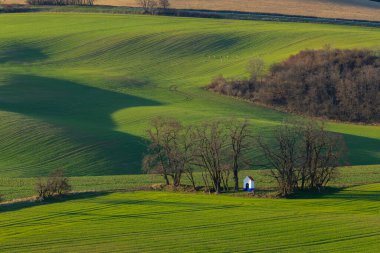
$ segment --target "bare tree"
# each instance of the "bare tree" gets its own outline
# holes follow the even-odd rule
[[[239,170],[242,165],[244,153],[248,151],[250,142],[248,141],[250,136],[249,131],[249,124],[247,120],[241,121],[237,119],[233,119],[228,122],[227,128],[229,136],[230,145],[231,151],[232,168],[234,180],[234,187],[235,191],[239,191],[239,179],[238,174]]]
[[[287,196],[294,193],[297,190],[303,191],[308,189],[321,191],[337,174],[337,168],[343,160],[346,151],[346,147],[342,136],[331,133],[325,130],[324,124],[313,121],[291,121],[283,124],[275,130],[274,140],[264,141],[262,137],[258,138],[258,144],[260,149],[266,158],[272,168],[271,173],[272,177],[277,181],[279,190],[282,196]]]
[[[193,142],[194,134],[193,127],[191,126],[186,126],[188,127],[184,127],[182,133],[181,137],[182,147],[182,155],[183,167],[184,173],[191,183],[194,190],[196,190],[197,189],[194,175],[194,140]]]
[[[147,13],[154,14],[158,6],[158,4],[156,0],[137,0],[137,4],[144,10],[144,13]]]
[[[257,138],[257,143],[262,153],[263,153],[271,168],[271,176],[276,180],[281,196],[287,196],[293,194],[297,187],[296,169],[298,161],[298,143],[299,137],[297,131],[288,124],[284,124],[277,129],[274,134],[274,139],[269,141],[265,141],[262,137]]]
[[[208,185],[208,177],[213,185],[214,189],[216,193],[220,193],[222,189],[222,183],[228,181],[228,175],[225,169],[227,165],[227,156],[225,147],[228,145],[227,141],[227,137],[225,129],[220,121],[215,121],[213,122],[205,123],[200,126],[196,127],[194,133],[194,140],[196,143],[194,146],[195,163],[204,170],[203,177],[206,185]]]
[[[168,9],[170,5],[170,4],[169,0],[159,0],[159,7],[164,10]]]
[[[301,153],[300,152],[299,180],[300,182],[299,189],[303,190],[306,188],[320,190],[325,187],[330,180],[336,176],[339,162],[344,162],[344,158],[346,151],[346,146],[341,135],[330,133],[326,131],[324,123],[319,123],[315,121],[306,121],[298,124],[301,135],[300,149]]]
[[[184,127],[178,120],[171,118],[161,118],[159,117],[152,120],[152,129],[148,129],[148,136],[150,140],[150,144],[148,147],[148,154],[144,157],[143,164],[144,169],[148,172],[161,174],[164,178],[167,185],[171,184],[169,178],[171,178],[174,186],[179,186],[181,183],[182,174],[185,174],[191,182],[195,190],[196,187],[193,173],[193,167],[192,163],[193,159],[193,152],[192,148],[193,144],[192,137],[192,127]]]
[[[156,13],[158,5],[157,1],[153,0],[149,0],[148,6],[149,10],[149,13],[153,15],[154,14]]]
[[[173,177],[173,185],[179,185],[182,172],[177,166],[177,155],[179,155],[178,144],[178,137],[182,126],[177,120],[169,118],[163,118],[159,117],[152,120],[151,124],[152,128],[147,131],[149,139],[151,143],[148,147],[148,154],[144,157],[143,166],[146,172],[158,173],[163,176],[167,185],[170,185],[169,177]]]

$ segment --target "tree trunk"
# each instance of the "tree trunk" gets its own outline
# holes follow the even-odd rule
[[[170,185],[170,183],[167,175],[165,174],[164,173],[164,177],[166,184],[166,185]]]
[[[234,172],[233,170],[234,176],[235,188],[235,192],[239,191],[239,184],[238,173],[238,169],[236,168],[234,168]]]

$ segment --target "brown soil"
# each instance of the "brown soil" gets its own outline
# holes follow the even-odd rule
[[[219,10],[245,11],[249,12],[272,13],[292,15],[313,16],[317,17],[350,19],[365,20],[380,21],[380,2],[378,2],[367,0],[284,0],[280,1],[276,0],[170,0],[172,8],[183,9],[196,9]],[[136,0],[95,0],[95,4],[100,5],[127,6],[136,6]],[[25,3],[25,0],[4,0],[5,3],[14,4],[21,4]]]

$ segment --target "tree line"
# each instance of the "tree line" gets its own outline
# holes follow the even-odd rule
[[[268,74],[264,76],[264,62],[259,59],[254,59],[249,63],[248,68],[250,75],[249,79],[227,79],[222,76],[215,78],[208,87],[211,90],[224,94],[239,97],[295,113],[346,121],[359,122],[380,122],[380,57],[376,52],[363,49],[345,50],[326,48],[321,50],[306,50],[299,53],[282,62],[271,66]]]
[[[183,175],[189,180],[195,191],[204,186],[205,191],[218,193],[239,190],[239,171],[243,169],[251,169],[258,164],[269,166],[270,175],[276,180],[279,193],[283,196],[288,196],[298,191],[311,190],[321,190],[326,187],[330,180],[337,176],[337,167],[341,163],[345,153],[345,145],[342,136],[326,131],[324,124],[312,121],[302,121],[286,122],[275,128],[272,136],[265,136],[261,134],[256,134],[247,120],[230,119],[226,120],[206,121],[197,125],[185,125],[173,118],[158,118],[152,120],[151,127],[147,132],[150,141],[147,152],[143,160],[143,168],[147,173],[161,174],[166,185],[180,186]],[[201,182],[196,182],[193,172],[199,172],[202,177]],[[229,186],[231,175],[233,179],[233,187]]]
[[[167,10],[170,6],[170,4],[169,0],[136,0],[137,5],[143,9],[144,13],[149,14],[156,14],[158,10],[163,10],[163,11]]]
[[[256,132],[248,120],[229,119],[205,121],[196,125],[183,125],[178,119],[158,117],[151,120],[151,127],[147,131],[147,136],[150,141],[142,163],[144,171],[148,173],[161,174],[166,185],[181,187],[183,177],[187,178],[195,191],[203,189],[207,192],[213,192],[217,193],[233,191],[239,191],[239,170],[252,169],[259,165],[268,167],[271,176],[277,184],[279,195],[286,197],[300,191],[311,190],[322,191],[330,181],[338,176],[337,168],[340,164],[344,164],[347,148],[341,135],[328,132],[323,123],[310,120],[298,120],[286,121],[274,128],[271,135],[266,135]],[[35,185],[38,199],[42,200],[65,195],[71,190],[71,184],[62,169],[52,171],[46,178],[38,178]],[[201,173],[201,182],[197,182],[194,173]],[[230,186],[231,176],[234,184]]]

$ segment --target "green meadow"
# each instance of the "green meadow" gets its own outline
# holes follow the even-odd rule
[[[262,57],[268,66],[302,50],[321,48],[327,44],[341,48],[378,48],[380,39],[380,29],[372,28],[313,24],[225,20],[129,15],[63,13],[35,13],[31,14],[1,14],[0,20],[0,175],[7,177],[31,177],[45,175],[53,169],[64,168],[70,176],[92,176],[140,173],[141,159],[146,146],[145,131],[151,118],[158,116],[174,116],[187,123],[199,122],[205,119],[231,117],[250,118],[255,130],[270,134],[273,128],[289,115],[209,92],[202,89],[214,77],[220,74],[230,77],[246,75],[245,68],[250,58]],[[353,165],[369,165],[380,164],[380,127],[331,122],[328,127],[332,131],[343,134],[349,146],[349,162]]]
[[[214,194],[155,191],[139,191],[144,186],[161,183],[160,175],[141,175],[141,161],[147,143],[145,131],[151,118],[158,116],[173,116],[186,123],[197,123],[204,120],[230,117],[249,118],[255,131],[269,136],[275,127],[287,118],[296,116],[271,110],[240,100],[208,92],[204,88],[212,78],[220,74],[229,77],[246,76],[245,67],[250,59],[258,57],[265,59],[266,67],[304,49],[319,49],[327,44],[339,48],[364,48],[379,49],[380,29],[374,28],[313,24],[226,20],[136,15],[65,13],[0,14],[0,196],[6,201],[35,195],[36,178],[47,175],[52,169],[63,168],[67,174],[75,194],[42,202],[22,201],[0,205],[0,252],[375,252],[379,250],[380,231],[380,126],[330,122],[327,126],[329,130],[343,135],[349,148],[348,159],[351,166],[339,168],[339,177],[329,183],[328,194],[303,193],[293,199],[251,198],[245,193]],[[256,181],[257,195],[271,196],[276,184],[265,169],[240,171],[240,176],[253,175]],[[201,173],[195,173],[196,182],[202,185]]]
[[[73,192],[102,192],[125,191],[129,191],[145,189],[149,186],[163,183],[163,178],[159,175],[154,175],[139,174],[135,175],[118,175],[96,176],[88,176],[70,177],[69,179]],[[371,165],[369,166],[358,166],[342,167],[338,169],[339,176],[330,182],[329,186],[334,190],[353,186],[376,183],[380,183],[380,170],[378,165]],[[36,178],[12,178],[0,177],[0,192],[4,201],[11,201],[15,199],[19,200],[36,196]],[[256,186],[259,193],[273,193],[276,187],[276,183],[269,175],[268,170],[244,170],[239,172],[239,176],[241,180],[246,176],[253,176],[256,181]],[[204,185],[201,173],[195,173],[194,175],[197,185]],[[192,183],[185,177],[183,177],[182,183],[188,185]],[[238,195],[245,195],[245,193],[239,193]]]
[[[90,194],[56,202],[32,205],[27,208],[15,205],[5,208],[5,212],[0,213],[0,252],[7,252],[377,252],[379,248],[380,232],[380,184],[370,184],[363,186],[351,187],[324,197],[303,199],[262,199],[194,194],[155,192],[140,192],[101,194]]]

